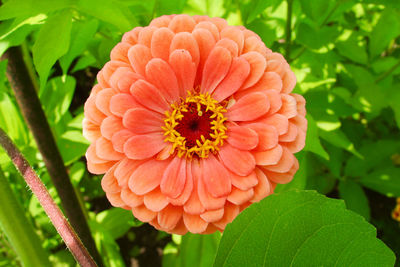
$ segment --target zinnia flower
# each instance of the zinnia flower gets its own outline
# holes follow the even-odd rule
[[[114,47],[111,53],[111,59],[97,75],[98,83],[93,89],[85,105],[84,136],[92,142],[86,154],[89,171],[95,174],[105,174],[102,180],[102,186],[109,200],[114,206],[132,210],[134,216],[143,222],[148,222],[156,228],[171,233],[183,234],[189,231],[195,233],[211,233],[217,230],[222,231],[243,209],[271,194],[277,183],[289,183],[298,168],[298,162],[293,153],[303,149],[307,125],[304,98],[291,92],[297,80],[282,55],[267,48],[257,34],[240,26],[229,26],[224,19],[203,16],[173,15],[155,18],[148,27],[138,27],[124,34],[121,42]]]

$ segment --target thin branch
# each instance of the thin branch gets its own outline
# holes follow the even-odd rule
[[[400,59],[397,63],[388,70],[379,76],[375,81],[375,83],[378,83],[384,79],[388,76],[395,70],[400,66]]]
[[[87,250],[75,232],[51,197],[44,185],[27,161],[15,146],[4,131],[0,127],[0,142],[2,146],[6,151],[12,161],[25,180],[28,185],[37,198],[65,243],[79,264],[83,267],[93,267],[97,266]]]
[[[53,183],[60,197],[65,213],[71,224],[76,230],[82,241],[98,264],[103,267],[101,258],[97,250],[86,220],[72,185],[60,154],[39,100],[25,63],[23,59],[22,52],[20,47],[11,47],[4,53],[3,58],[8,60],[7,71],[7,75],[19,106],[29,127],[32,132],[38,147]]]

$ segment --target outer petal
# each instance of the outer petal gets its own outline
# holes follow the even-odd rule
[[[132,192],[138,195],[143,195],[148,193],[160,185],[161,179],[164,172],[170,161],[159,161],[152,159],[142,164],[138,167],[136,169],[132,174],[129,180],[128,185]]]
[[[269,109],[269,103],[268,99],[264,94],[260,93],[252,93],[241,98],[231,107],[227,111],[226,116],[230,121],[249,121],[254,120],[265,114]]]
[[[255,160],[253,156],[250,152],[246,151],[242,151],[235,148],[228,144],[223,145],[219,151],[219,155],[224,165],[231,171],[241,176],[246,176],[250,174],[253,170],[256,164]]]
[[[258,82],[264,73],[265,70],[267,65],[266,59],[260,53],[254,52],[249,52],[243,55],[240,57],[244,57],[249,63],[251,67],[251,71],[249,76],[242,87],[244,89],[249,87],[252,86]]]
[[[250,150],[255,148],[258,144],[259,140],[258,141],[258,136],[256,132],[250,128],[239,126],[235,126],[231,125],[233,126],[228,127],[227,133],[228,137],[227,142],[233,146],[239,149],[244,150]]]
[[[151,53],[154,58],[160,58],[166,61],[168,60],[169,56],[170,49],[170,45],[175,34],[169,29],[167,28],[161,28],[156,30],[153,34],[151,42]]]
[[[123,123],[124,127],[125,127],[131,131],[136,134],[143,134],[155,132],[162,132],[161,126],[163,125],[163,116],[156,112],[151,111],[147,109],[139,108],[135,108],[127,111],[123,118]]]
[[[169,109],[169,107],[165,99],[156,87],[146,81],[142,80],[138,80],[131,88],[131,92],[136,101],[137,101],[144,106],[150,109],[158,112],[162,114]]]
[[[153,134],[140,135],[136,135],[132,137],[127,140],[124,146],[124,152],[128,158],[138,160],[150,158],[162,150],[166,145],[163,139],[163,135],[160,133],[151,133]]]
[[[139,44],[137,44],[130,48],[128,52],[128,57],[131,65],[135,72],[143,76],[144,78],[145,74],[145,68],[148,62],[151,58],[151,53],[150,49],[146,46]]]

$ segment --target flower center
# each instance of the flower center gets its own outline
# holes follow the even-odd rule
[[[207,158],[210,152],[216,153],[223,144],[223,140],[227,138],[226,131],[227,129],[224,123],[226,119],[223,114],[227,111],[224,106],[219,103],[208,94],[196,93],[188,92],[188,96],[179,103],[171,104],[172,112],[166,112],[165,124],[162,128],[166,137],[164,141],[173,143],[170,153],[172,154],[176,152],[179,157],[185,157],[190,159],[195,155],[201,158]]]

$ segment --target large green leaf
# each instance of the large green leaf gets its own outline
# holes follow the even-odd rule
[[[142,223],[136,220],[133,216],[131,211],[119,208],[113,208],[103,211],[96,215],[96,221],[100,224],[103,231],[107,231],[112,237],[114,240],[119,238],[125,234],[131,227],[141,225]]]
[[[46,13],[57,10],[72,6],[72,0],[59,0],[55,1],[51,0],[39,0],[41,1],[33,0],[9,0],[4,3],[0,8],[0,20],[4,20],[9,19],[16,17],[27,17],[35,15],[42,13]]]
[[[48,77],[51,68],[57,60],[67,52],[69,47],[72,19],[71,11],[65,10],[49,17],[39,32],[37,39],[32,49],[34,64],[40,76],[40,87],[43,89]]]
[[[308,127],[307,131],[306,144],[304,150],[312,152],[318,155],[327,160],[329,160],[329,156],[322,146],[320,142],[319,135],[319,131],[316,124],[314,120],[309,113],[306,117],[308,121]]]
[[[394,253],[381,241],[376,238],[376,231],[374,227],[366,222],[362,217],[346,209],[343,201],[330,199],[311,191],[290,191],[272,195],[242,212],[225,230],[218,251],[214,265],[215,267],[240,266],[370,266],[393,266],[395,261]]]

